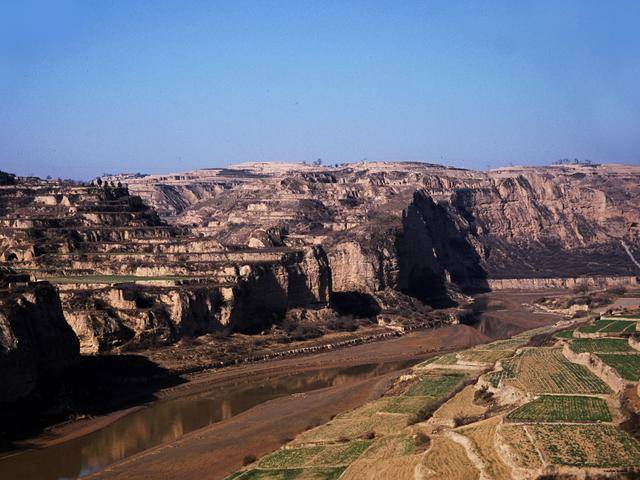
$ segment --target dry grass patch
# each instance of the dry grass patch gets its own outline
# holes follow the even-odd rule
[[[458,429],[459,433],[471,439],[484,462],[487,473],[493,478],[497,480],[506,479],[512,479],[511,470],[502,460],[495,448],[496,432],[497,428],[501,421],[501,417],[494,417],[489,419],[478,422],[469,426]]]
[[[485,407],[473,404],[475,389],[473,385],[469,385],[441,406],[433,415],[434,418],[453,420],[457,418],[461,418],[474,417],[482,414],[486,411]]]
[[[519,346],[523,345],[524,341],[519,339],[515,338],[513,339],[499,340],[482,346],[477,348],[483,350],[502,350],[515,351]]]
[[[382,397],[382,398],[369,402],[360,407],[344,413],[339,414],[336,418],[341,419],[368,418],[377,412],[384,411],[394,397]]]
[[[470,480],[479,479],[480,473],[469,459],[464,448],[459,444],[445,437],[435,437],[432,441],[431,447],[424,456],[422,461],[423,473],[422,480],[439,480],[443,479],[452,480]]]
[[[374,440],[373,444],[368,448],[360,458],[363,459],[368,459],[389,458],[414,454],[416,448],[415,441],[411,435],[404,434],[400,435],[387,436]]]
[[[532,442],[523,426],[504,424],[500,427],[499,434],[506,446],[514,453],[513,460],[519,468],[531,470],[535,470],[543,466],[535,446]]]
[[[403,430],[407,426],[409,422],[416,415],[412,414],[388,414],[383,412],[379,412],[372,416],[372,431],[374,431],[376,435],[391,435],[396,434]]]
[[[367,459],[369,458],[361,458],[352,463],[341,476],[339,480],[415,480],[415,470],[421,461],[422,455],[407,455],[398,457]]]
[[[440,365],[453,365],[457,363],[457,353],[453,352],[444,355],[433,357],[421,363],[417,364],[414,368],[419,369],[423,367],[427,367],[435,364]]]
[[[366,419],[358,418],[356,419],[334,419],[328,423],[302,433],[294,440],[293,444],[297,445],[311,443],[329,443],[346,440],[353,440],[362,436],[366,433],[372,430],[373,423],[373,419]]]
[[[432,403],[433,403],[433,398],[425,396],[396,396],[394,397],[388,397],[392,399],[387,406],[381,411],[387,413],[410,414],[414,414],[424,407]]]
[[[477,349],[479,350],[472,350],[463,352],[459,356],[460,360],[468,362],[483,363],[494,363],[499,360],[509,356],[513,353],[508,350],[495,349],[491,350]]]

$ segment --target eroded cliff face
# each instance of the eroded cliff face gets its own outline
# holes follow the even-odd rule
[[[623,241],[633,245],[636,251],[639,247],[638,227],[640,218],[638,190],[639,171],[637,167],[622,167],[618,169],[608,166],[564,170],[544,169],[498,172],[482,187],[458,189],[452,194],[451,203],[469,223],[481,245],[479,252],[491,278],[532,278],[607,275],[631,275],[639,273],[622,246]]]
[[[495,279],[625,275],[637,275],[638,270],[623,247],[624,241],[633,253],[640,251],[640,167],[619,165],[568,165],[545,167],[517,167],[481,172],[414,163],[369,163],[325,167],[279,164],[246,164],[224,169],[191,172],[175,176],[152,176],[134,180],[129,187],[144,194],[161,191],[169,185],[182,188],[188,185],[215,185],[220,189],[208,188],[208,197],[197,200],[187,199],[182,209],[173,219],[176,223],[190,223],[220,241],[239,244],[266,243],[264,232],[276,228],[284,233],[283,244],[322,243],[331,262],[334,288],[339,291],[358,289],[373,291],[397,284],[400,264],[394,241],[370,242],[385,231],[394,238],[401,226],[402,214],[413,201],[414,192],[421,190],[448,213],[449,221],[462,235],[461,252],[452,247],[447,252],[469,259],[468,245],[472,246],[479,258],[479,268],[466,265],[461,272],[448,271],[457,279],[487,276]],[[426,255],[415,255],[419,263]]]
[[[20,179],[0,189],[0,256],[5,264],[58,284],[62,292],[63,307],[68,321],[80,339],[83,353],[133,349],[170,344],[186,336],[195,336],[221,330],[247,332],[259,331],[283,320],[288,310],[299,307],[322,308],[328,304],[331,290],[331,276],[327,258],[321,246],[303,245],[262,248],[226,246],[202,232],[193,232],[188,227],[171,225],[160,219],[157,212],[123,186],[105,182],[103,186],[80,185],[35,179]],[[277,239],[278,232],[265,232]]]
[[[321,308],[328,304],[331,288],[331,277],[326,257],[321,247],[311,247],[284,256],[280,261],[238,265],[225,268],[226,283],[222,284],[205,279],[163,280],[139,284],[130,283],[103,287],[74,284],[61,285],[63,304],[67,320],[80,340],[82,353],[92,353],[119,350],[128,350],[170,344],[184,337],[191,337],[218,331],[253,333],[258,332],[283,321],[287,311],[298,307]]]
[[[65,321],[59,298],[55,288],[45,282],[33,283],[24,278],[18,277],[8,270],[2,270],[0,274],[0,403],[14,402],[29,395],[37,386],[42,378],[59,372],[73,363],[79,354],[79,345],[73,331]]]
[[[16,178],[0,186],[0,257],[3,263],[59,285],[66,314],[86,352],[132,349],[175,342],[183,337],[222,330],[257,332],[278,324],[294,309],[323,310],[306,318],[335,318],[342,310],[354,315],[370,315],[389,298],[406,295],[432,306],[451,305],[460,294],[502,285],[559,284],[549,278],[606,278],[638,275],[638,268],[630,257],[640,251],[640,167],[606,165],[515,168],[481,172],[417,163],[365,163],[326,167],[292,164],[250,164],[163,176],[122,176],[106,179],[102,186]]]

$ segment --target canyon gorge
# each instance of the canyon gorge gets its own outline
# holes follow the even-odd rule
[[[636,285],[639,272],[633,257],[640,258],[640,167],[614,164],[506,168],[484,172],[420,163],[349,163],[333,166],[299,164],[255,163],[166,175],[123,174],[106,175],[89,183],[0,175],[0,366],[0,402],[10,406],[37,393],[39,380],[65,370],[83,355],[125,355],[135,352],[176,372],[227,365],[251,355],[257,358],[309,339],[352,339],[359,334],[378,335],[464,321],[472,294],[501,289],[600,287]]]

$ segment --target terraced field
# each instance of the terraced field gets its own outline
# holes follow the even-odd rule
[[[321,468],[299,469],[274,469],[268,470],[254,469],[233,474],[226,479],[229,480],[336,480],[341,476],[345,469],[344,467],[338,467],[336,468]]]
[[[600,332],[609,333],[627,333],[634,332],[636,329],[637,322],[631,321],[619,320],[613,322],[607,326],[600,330]]]
[[[611,421],[611,414],[605,401],[599,397],[552,395],[543,395],[538,398],[522,406],[508,414],[507,418],[512,421],[529,422],[597,422],[602,421],[607,422]]]
[[[524,425],[510,424],[503,424],[500,433],[501,438],[507,448],[513,452],[514,461],[517,467],[530,471],[540,468],[542,464],[540,457],[536,448],[532,441],[530,436],[526,430]]]
[[[534,424],[526,427],[532,436],[537,447],[542,453],[544,460],[551,464],[581,467],[617,467],[640,466],[640,443],[618,428],[611,425],[572,425],[560,424],[556,425],[542,424]]]
[[[488,363],[492,364],[501,359],[511,355],[511,352],[507,350],[495,349],[489,349],[485,350],[477,349],[467,351],[463,352],[459,355],[459,359],[465,362]]]
[[[618,338],[599,338],[597,339],[575,339],[570,342],[570,347],[574,352],[579,353],[587,352],[594,353],[602,352],[606,353],[611,352],[624,352],[633,351],[626,339]]]
[[[506,380],[510,383],[524,391],[536,394],[548,393],[569,394],[592,394],[611,393],[610,388],[601,380],[584,367],[570,362],[562,354],[560,348],[531,348],[526,350],[519,356],[514,379]]]
[[[258,468],[263,469],[278,469],[287,468],[310,467],[344,466],[349,464],[363,453],[371,444],[372,440],[360,440],[342,444],[327,446],[315,446],[299,448],[281,449],[274,453],[263,458],[258,464]]]
[[[630,381],[640,381],[640,354],[614,354],[597,354],[598,357],[605,363],[615,369],[618,374],[624,379]]]
[[[577,330],[578,332],[587,333],[595,333],[615,322],[612,320],[598,320],[590,324],[581,326]]]
[[[512,478],[511,473],[511,469],[505,463],[495,448],[495,440],[496,430],[501,420],[500,417],[493,417],[459,429],[458,432],[471,440],[475,448],[481,456],[486,470],[490,477],[497,480],[508,479]]]
[[[457,480],[475,480],[480,478],[480,473],[469,459],[463,447],[459,444],[445,437],[436,437],[431,447],[422,461],[423,471],[426,471],[425,480],[440,480],[444,479]],[[411,477],[396,477],[399,478],[413,478]]]
[[[573,336],[574,330],[566,330],[559,332],[554,335],[556,338],[569,339],[573,338]]]
[[[504,379],[513,379],[515,376],[518,363],[518,358],[510,358],[502,361],[502,369],[500,370],[491,372],[487,374],[487,379],[494,388],[498,388],[500,382]]]
[[[640,373],[640,354],[633,354],[625,338],[574,339],[571,329],[557,336],[553,347],[527,347],[515,352],[533,333],[522,334],[516,338],[430,359],[418,365],[391,389],[396,394],[384,396],[352,411],[341,414],[326,424],[303,433],[287,446],[237,473],[235,478],[281,480],[288,479],[393,480],[421,478],[425,480],[490,478],[497,480],[535,478],[549,468],[570,468],[624,469],[640,467],[640,443],[611,422],[619,416],[612,390],[599,378],[585,367],[571,362],[562,354],[562,344],[568,340],[573,351],[592,353],[614,367],[626,378],[637,380]],[[471,367],[471,362],[488,363],[500,359],[501,369],[484,374],[483,379],[493,388],[488,389],[474,382],[483,370]],[[599,329],[608,328],[612,335],[629,326],[608,322],[597,325]],[[510,414],[496,407],[495,398],[505,393],[500,402],[512,403]],[[539,395],[521,406],[523,395]]]
[[[448,394],[461,384],[466,375],[459,373],[447,373],[449,374],[435,375],[427,375],[406,390],[405,395],[410,396],[423,396],[438,399]]]

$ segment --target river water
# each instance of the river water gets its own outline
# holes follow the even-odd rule
[[[156,402],[121,418],[104,428],[70,441],[44,448],[25,451],[0,459],[0,480],[26,479],[59,480],[76,478],[98,471],[117,461],[160,444],[174,441],[187,433],[233,416],[266,401],[279,397],[337,385],[342,385],[410,367],[416,361],[405,361],[361,365],[339,368],[331,368],[267,379],[244,379],[222,385],[205,392],[179,398]]]

